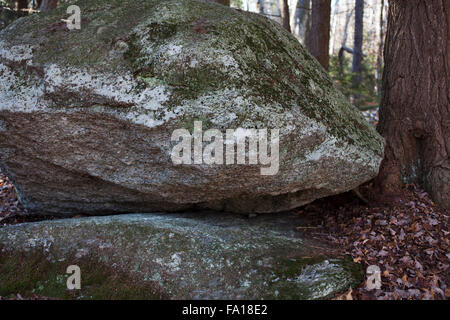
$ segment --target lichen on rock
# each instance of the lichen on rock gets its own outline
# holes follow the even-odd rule
[[[112,272],[121,274],[139,284],[135,289],[154,288],[145,294],[173,299],[324,299],[361,283],[362,270],[351,261],[333,256],[331,248],[321,245],[319,250],[311,242],[292,230],[292,223],[302,223],[302,217],[283,214],[258,217],[250,220],[234,215],[223,215],[219,217],[206,214],[190,213],[186,214],[142,214],[64,219],[16,225],[0,229],[0,249],[5,250],[0,257],[0,270],[5,271],[0,278],[0,293],[6,295],[18,292],[8,291],[6,284],[13,288],[21,288],[26,291],[38,281],[44,284],[55,282],[52,273],[35,274],[32,269],[23,278],[11,283],[16,270],[8,269],[6,264],[11,261],[16,265],[18,259],[8,258],[12,254],[18,256],[27,253],[21,260],[26,265],[42,266],[48,260],[52,266],[51,270],[65,270],[68,265],[79,264],[82,272],[82,289],[98,271],[89,267],[95,265],[109,269],[99,276],[106,279],[96,283],[100,288],[108,285],[108,275]],[[65,294],[65,282],[56,285],[54,292],[60,297]],[[29,277],[36,280],[32,283],[28,282]],[[134,290],[128,289],[131,295],[135,295]],[[87,267],[80,264],[90,261]]]
[[[80,0],[75,3],[81,8],[82,29],[70,31],[61,20],[70,1],[51,11],[27,17],[10,25],[0,33],[0,116],[4,129],[0,133],[0,167],[15,182],[24,205],[32,212],[57,214],[131,212],[204,208],[241,212],[271,212],[287,210],[326,196],[350,190],[375,176],[383,155],[383,140],[335,87],[326,73],[293,36],[276,23],[259,15],[194,0],[98,0],[94,1]],[[237,165],[213,167],[208,165],[174,166],[170,160],[171,145],[170,134],[177,128],[192,128],[194,121],[202,121],[204,129],[265,128],[280,128],[280,169],[278,175],[262,177],[254,167]]]

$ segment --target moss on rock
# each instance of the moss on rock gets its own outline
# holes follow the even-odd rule
[[[318,252],[309,242],[292,232],[292,224],[303,223],[301,218],[286,214],[275,217],[262,216],[250,220],[230,215],[209,215],[192,213],[183,215],[146,214],[55,220],[11,226],[0,229],[0,245],[3,249],[0,259],[0,295],[18,294],[27,295],[33,294],[64,298],[154,298],[195,299],[258,299],[269,298],[292,299],[318,299],[328,297],[360,282],[360,274],[349,269],[350,262],[333,257],[332,251],[325,247]],[[83,291],[74,293],[66,290],[65,281],[65,268],[73,264],[80,265]]]
[[[297,40],[277,23],[259,15],[196,0],[78,0],[76,4],[81,8],[81,30],[69,31],[61,19],[66,17],[67,2],[58,9],[21,19],[0,32],[0,115],[5,122],[16,124],[0,132],[0,150],[14,149],[15,158],[2,151],[0,164],[16,182],[29,210],[63,214],[84,213],[138,212],[160,210],[181,210],[194,207],[250,212],[271,212],[292,209],[322,197],[348,191],[376,176],[383,154],[383,140],[335,87],[325,71]],[[178,128],[192,128],[194,121],[203,121],[203,129],[267,128],[280,130],[280,157],[278,175],[262,177],[254,167],[230,166],[173,166],[170,157],[172,145],[170,134]],[[19,168],[30,167],[39,177],[31,179]],[[81,188],[75,190],[59,182],[70,179]],[[48,178],[44,171],[56,172],[55,165],[61,175]],[[52,190],[58,190],[61,201],[54,199]],[[41,186],[35,182],[44,180],[47,185]],[[93,178],[97,184],[85,184]]]
[[[40,297],[61,299],[102,300],[108,299],[119,300],[138,299],[150,300],[167,298],[160,293],[160,289],[150,282],[140,282],[135,278],[98,260],[97,255],[92,253],[86,256],[80,257],[74,252],[57,261],[53,260],[48,252],[48,248],[35,248],[29,251],[6,249],[0,247],[0,298],[16,298],[18,293],[24,298]],[[75,265],[80,266],[82,283],[81,289],[67,290],[67,280],[70,274],[66,273],[68,265]]]

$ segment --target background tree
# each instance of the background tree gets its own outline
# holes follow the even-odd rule
[[[433,196],[434,200],[446,208],[450,209],[450,165],[449,156],[450,146],[449,85],[450,77],[449,34],[450,2],[446,0],[425,1],[421,0],[391,0],[389,4],[388,23],[385,47],[385,66],[383,75],[382,98],[380,112],[381,120],[377,130],[386,138],[386,155],[381,167],[377,182],[384,193],[398,192],[403,183],[419,183]]]
[[[347,47],[346,43],[347,43],[349,23],[354,11],[354,9],[353,9],[347,13],[346,17],[344,30],[342,42],[341,47],[338,54],[339,64],[339,73],[342,77],[344,72],[343,70],[344,68],[343,63],[344,65],[344,52],[346,51],[353,54],[353,50]]]
[[[303,45],[309,45],[309,38],[311,19],[310,20],[311,14],[311,7],[310,0],[297,0],[296,10],[294,16],[294,32],[299,38]]]
[[[17,6],[19,10],[20,11],[28,8],[28,0],[19,0],[17,1],[18,5]]]
[[[380,37],[378,50],[377,59],[377,78],[378,82],[380,82],[382,75],[383,56],[384,40],[384,13],[385,1],[381,0],[380,20],[379,21],[379,31]],[[378,83],[377,86],[377,92],[380,96],[381,92],[381,88],[380,83]]]
[[[362,56],[363,34],[363,27],[364,5],[364,0],[355,0],[355,18],[354,39],[353,58],[352,67],[353,77],[352,84],[354,88],[358,88],[361,83],[362,65]]]
[[[281,9],[282,23],[283,27],[288,31],[291,32],[290,21],[290,17],[288,0],[281,0],[282,2],[282,11]]]
[[[56,8],[58,4],[58,0],[42,0],[39,9],[41,11],[45,11],[49,10],[54,9]]]
[[[311,30],[309,37],[309,50],[311,54],[315,57],[324,68],[328,71],[329,67],[329,52],[330,30],[330,22],[331,4],[331,0],[312,0],[312,7]]]
[[[257,4],[258,10],[260,14],[264,14],[265,13],[264,4],[264,0],[257,0]]]

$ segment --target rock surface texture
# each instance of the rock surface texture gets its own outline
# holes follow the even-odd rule
[[[297,207],[322,197],[347,191],[376,176],[383,154],[383,140],[366,122],[362,116],[334,86],[324,70],[291,35],[275,22],[258,15],[198,1],[146,0],[80,0],[75,3],[81,8],[81,30],[69,30],[61,19],[68,17],[66,4],[55,10],[27,17],[13,23],[0,32],[0,169],[14,182],[24,206],[31,212],[63,215],[171,211],[203,208],[236,212],[275,212]],[[274,175],[260,175],[260,165],[173,164],[170,155],[175,143],[170,141],[173,130],[185,128],[192,132],[194,121],[202,121],[203,131],[214,127],[225,133],[225,129],[279,129],[279,172]]]
[[[314,299],[327,298],[352,286],[357,286],[362,280],[362,270],[350,260],[327,256],[331,249],[324,247],[319,248],[302,239],[292,226],[302,222],[299,217],[283,214],[264,215],[250,220],[231,215],[218,218],[214,215],[186,214],[140,214],[64,219],[18,225],[1,228],[0,233],[0,266],[5,274],[0,277],[0,288],[4,289],[6,279],[18,270],[8,270],[5,260],[9,251],[31,261],[49,261],[55,266],[62,263],[64,271],[68,265],[79,265],[81,269],[81,288],[84,288],[83,279],[91,278],[82,264],[83,258],[88,257],[90,264],[109,265],[119,272],[125,272],[142,284],[146,282],[164,297],[175,299]],[[51,274],[51,278],[39,279],[41,286],[57,286],[65,288],[65,281],[53,284],[58,275]],[[21,281],[28,279],[32,275],[24,274]],[[11,288],[20,287],[22,283],[14,283]],[[13,290],[3,295],[18,293]]]

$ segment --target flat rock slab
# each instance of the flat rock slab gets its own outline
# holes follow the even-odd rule
[[[331,249],[303,239],[295,227],[304,223],[301,217],[291,214],[265,215],[250,219],[234,215],[190,213],[186,214],[139,214],[65,219],[15,225],[0,229],[0,246],[5,253],[32,252],[42,254],[42,258],[57,264],[72,265],[85,256],[126,273],[143,283],[151,283],[165,297],[176,299],[319,299],[329,297],[361,282],[361,271],[353,262],[330,255]],[[81,266],[82,279],[87,277]]]

